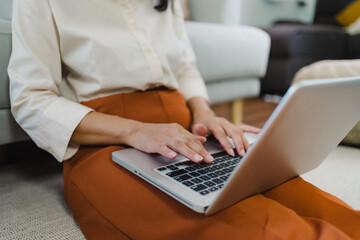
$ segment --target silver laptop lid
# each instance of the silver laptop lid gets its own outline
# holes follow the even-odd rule
[[[301,82],[291,87],[265,125],[257,141],[248,152],[223,189],[207,210],[205,214],[213,214],[251,195],[265,191],[318,166],[339,143],[343,138],[360,119],[360,78],[349,78],[345,79],[315,80]]]

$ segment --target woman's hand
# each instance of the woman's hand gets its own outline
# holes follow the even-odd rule
[[[93,145],[106,144],[117,144],[128,145],[149,153],[158,153],[168,158],[172,159],[176,157],[178,152],[195,162],[199,162],[203,161],[210,164],[213,160],[212,156],[206,151],[202,144],[207,139],[202,136],[197,136],[188,131],[178,124],[155,124],[143,123],[136,121],[102,113],[96,112],[91,112],[84,117],[75,130],[70,141],[79,144]]]
[[[127,144],[148,153],[158,153],[168,158],[172,159],[177,156],[177,152],[197,163],[203,161],[207,163],[213,162],[213,158],[205,149],[202,144],[206,141],[206,138],[202,136],[197,136],[191,133],[178,124],[175,123],[171,124],[159,124],[139,123],[132,129],[134,129],[128,138]]]
[[[229,137],[232,139],[237,151],[240,156],[244,156],[245,152],[249,149],[249,145],[243,133],[244,132],[260,133],[260,129],[246,125],[240,125],[238,126],[234,125],[224,118],[218,117],[213,113],[205,99],[198,97],[196,97],[189,100],[189,105],[193,113],[193,120],[192,131],[195,135],[206,137],[213,134],[227,152],[230,155],[234,156],[235,154],[231,145],[227,137]]]

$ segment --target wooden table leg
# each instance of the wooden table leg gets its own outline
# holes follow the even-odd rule
[[[242,123],[243,117],[244,100],[242,99],[237,99],[232,102],[231,113],[232,122],[235,124],[239,124]]]

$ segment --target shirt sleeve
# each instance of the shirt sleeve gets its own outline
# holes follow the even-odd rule
[[[209,101],[208,95],[204,81],[199,72],[196,65],[196,58],[193,50],[188,36],[186,32],[183,14],[179,1],[174,1],[174,11],[175,16],[178,20],[177,29],[180,39],[183,45],[183,52],[181,58],[181,64],[179,69],[177,72],[177,78],[179,85],[179,90],[184,96],[186,100],[199,96],[204,98]]]
[[[9,65],[8,70],[10,81],[10,89],[11,111],[16,120],[38,146],[43,149],[51,153],[57,160],[61,161],[69,158],[75,154],[79,146],[75,145],[69,144],[70,139],[75,129],[84,116],[93,110],[75,102],[69,100],[61,96],[59,89],[62,80],[61,59],[58,35],[50,7],[48,1],[39,1],[15,0],[13,8],[13,17],[12,21],[13,41],[12,54]]]

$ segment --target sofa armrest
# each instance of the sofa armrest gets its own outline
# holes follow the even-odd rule
[[[267,67],[270,45],[270,37],[263,31],[254,27],[238,26],[227,26],[216,24],[211,24],[192,22],[186,22],[186,28],[196,56],[199,70],[206,82],[226,79],[230,79],[252,77],[260,78],[265,74]]]
[[[11,53],[11,22],[6,20],[0,19],[0,109],[5,108],[10,108],[9,93],[9,81],[7,71],[9,60]]]

